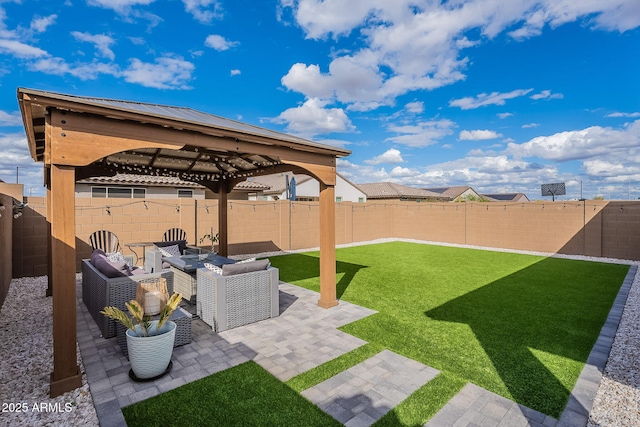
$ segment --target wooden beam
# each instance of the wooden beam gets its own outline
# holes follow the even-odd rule
[[[44,178],[46,189],[46,203],[47,211],[46,209],[47,232],[47,267],[48,287],[46,293],[47,297],[53,296],[53,285],[52,264],[53,266],[52,257],[52,245],[51,222],[52,211],[50,207],[52,203],[51,194],[51,171],[49,167],[44,167]]]
[[[113,154],[129,150],[145,148],[162,148],[178,150],[184,147],[179,139],[171,138],[176,131],[171,131],[158,127],[118,120],[57,110],[51,112],[50,128],[51,163],[73,166],[85,166]]]
[[[76,325],[76,298],[75,261],[76,257],[75,236],[75,177],[74,168],[65,166],[51,165],[51,205],[47,207],[51,210],[51,225],[53,264],[51,269],[53,281],[53,369],[50,381],[50,396],[55,397],[81,386],[82,382],[79,368],[77,364],[76,345],[77,336]]]
[[[327,185],[321,182],[320,185],[320,254],[320,298],[318,302],[319,307],[328,308],[338,305],[336,294],[336,265],[335,242],[335,187],[331,185]]]
[[[294,161],[288,160],[282,160],[285,164],[296,166],[305,170],[322,183],[326,185],[335,186],[336,184],[336,175],[335,158],[333,158],[333,165],[325,165],[301,162]]]
[[[228,196],[229,186],[227,181],[222,181],[219,183],[218,194],[218,223],[219,231],[218,252],[223,256],[228,256]]]

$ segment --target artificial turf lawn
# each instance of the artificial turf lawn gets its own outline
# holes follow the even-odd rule
[[[345,326],[342,330],[366,340],[368,344],[282,383],[253,362],[243,364],[122,409],[129,426],[180,425],[340,425],[297,393],[336,375],[386,348],[441,370],[440,374],[378,420],[374,426],[420,426],[427,421],[469,381],[551,416],[559,416],[615,299],[629,266],[396,242],[337,250],[338,295],[341,299],[374,309],[378,313]],[[271,257],[272,264],[280,269],[280,280],[318,291],[319,287],[319,265],[317,252]]]
[[[468,381],[553,417],[559,416],[590,352],[628,270],[629,266],[498,252],[397,242],[337,249],[338,295],[341,299],[376,310],[376,314],[344,326],[341,330],[440,370],[448,377]],[[319,290],[318,252],[271,257],[271,263],[280,269],[280,279],[315,291]]]
[[[340,426],[340,423],[284,384],[254,362],[250,361],[188,384],[122,409],[128,427],[177,426],[305,426]]]

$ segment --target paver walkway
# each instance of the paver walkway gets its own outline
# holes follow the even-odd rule
[[[284,283],[280,284],[280,317],[216,334],[198,318],[192,322],[193,342],[175,349],[172,359],[174,366],[170,374],[156,381],[145,383],[134,383],[128,378],[129,363],[122,353],[115,339],[103,339],[97,326],[81,300],[81,280],[77,284],[77,320],[78,342],[91,392],[101,426],[126,426],[121,408],[247,361],[254,360],[282,381],[329,361],[364,344],[360,339],[335,329],[376,312],[342,301],[335,307],[326,310],[317,306],[318,293]],[[450,426],[584,426],[594,398],[637,267],[632,266],[596,343],[560,420],[555,420],[470,384],[446,404],[426,426]],[[436,370],[388,351],[383,352],[302,393],[329,413],[350,426],[370,425],[437,374]]]
[[[413,360],[397,354],[388,350],[384,350],[368,359],[309,389],[300,393],[324,411],[348,427],[363,426],[369,426],[408,397],[412,393],[438,375],[439,371]]]

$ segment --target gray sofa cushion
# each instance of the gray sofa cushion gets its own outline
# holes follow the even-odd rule
[[[222,275],[226,276],[245,273],[263,270],[266,270],[270,264],[269,259],[264,259],[251,262],[231,264],[226,264],[222,266]]]
[[[125,262],[110,262],[106,256],[98,254],[95,258],[93,264],[99,272],[109,278],[122,277],[126,277],[131,275],[131,271]]]

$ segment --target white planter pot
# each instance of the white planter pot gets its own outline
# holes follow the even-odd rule
[[[167,321],[158,332],[157,325],[158,321],[151,321],[150,336],[146,337],[138,337],[131,328],[126,331],[126,335],[129,358],[132,371],[138,379],[149,379],[159,376],[165,372],[171,360],[175,340],[176,324],[171,321]],[[135,329],[139,329],[138,325]]]

